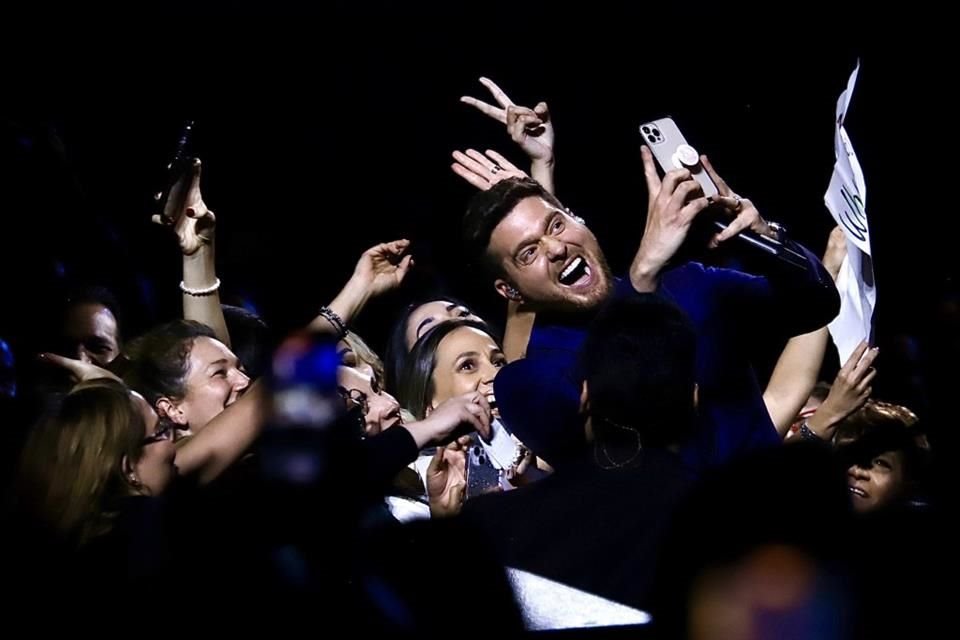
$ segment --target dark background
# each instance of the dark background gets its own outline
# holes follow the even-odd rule
[[[279,332],[301,325],[337,292],[366,246],[397,237],[412,238],[421,281],[433,274],[492,319],[503,315],[490,285],[472,277],[459,253],[459,220],[472,190],[448,170],[453,148],[495,148],[525,168],[526,160],[499,125],[457,101],[462,94],[488,98],[476,79],[483,74],[497,81],[519,105],[548,101],[557,128],[557,195],[593,226],[616,271],[624,270],[641,236],[646,200],[636,125],[669,114],[737,191],[752,198],[766,218],[783,222],[797,238],[819,253],[833,222],[821,201],[832,171],[834,106],[858,57],[863,64],[847,128],[864,167],[879,293],[877,330],[888,371],[879,383],[889,398],[913,401],[911,350],[932,333],[942,292],[952,290],[954,221],[948,119],[941,115],[952,83],[945,17],[917,5],[883,10],[779,5],[761,10],[717,5],[589,4],[560,9],[543,3],[431,4],[337,3],[307,13],[273,5],[146,7],[137,16],[105,11],[11,15],[5,20],[2,136],[4,296],[0,329],[22,353],[34,348],[49,302],[70,283],[95,280],[112,286],[124,303],[128,335],[179,313],[180,258],[172,237],[150,223],[150,198],[185,117],[196,119],[196,149],[204,161],[204,199],[218,215],[218,267],[226,300],[251,302]],[[375,305],[360,322],[360,330],[378,350],[403,294]]]

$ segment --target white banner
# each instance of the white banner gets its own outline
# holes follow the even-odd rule
[[[846,115],[854,89],[859,69],[859,63],[849,78],[847,87],[838,100],[835,136],[835,168],[825,198],[825,204],[838,224],[842,227],[847,241],[847,253],[840,270],[837,285],[841,300],[840,313],[827,327],[838,349],[841,363],[847,360],[860,341],[872,338],[873,313],[876,303],[876,289],[871,258],[872,254],[866,210],[866,188],[862,170],[844,125]]]

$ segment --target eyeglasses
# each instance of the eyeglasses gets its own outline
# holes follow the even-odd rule
[[[348,411],[352,409],[359,409],[362,415],[367,415],[369,408],[369,402],[367,394],[357,389],[347,389],[343,387],[338,387],[338,393],[346,402]]]
[[[156,442],[167,440],[174,440],[176,433],[176,424],[168,418],[160,417],[158,421],[155,431],[151,434],[144,437],[142,441],[143,446],[147,446]]]

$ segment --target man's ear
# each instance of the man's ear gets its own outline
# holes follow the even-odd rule
[[[499,294],[506,299],[517,302],[522,302],[523,298],[517,289],[507,281],[499,277],[495,282],[495,288]]]
[[[580,413],[583,414],[588,413],[590,408],[589,403],[589,395],[588,384],[585,379],[582,384],[581,392],[580,397]]]

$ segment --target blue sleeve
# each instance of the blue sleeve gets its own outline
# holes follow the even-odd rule
[[[748,327],[754,323],[762,323],[773,328],[781,335],[794,336],[821,328],[834,319],[839,311],[839,296],[833,281],[818,258],[801,245],[791,242],[789,247],[806,258],[807,266],[803,269],[771,260],[763,275],[753,275],[731,269],[707,268],[706,273],[718,296],[718,301],[731,317],[736,317],[739,325]]]

